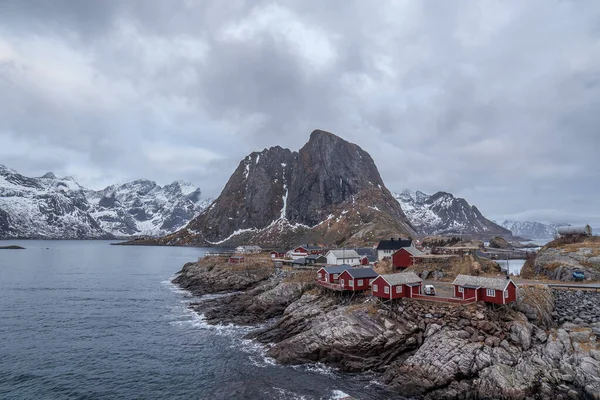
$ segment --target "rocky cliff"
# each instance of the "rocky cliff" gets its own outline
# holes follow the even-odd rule
[[[191,288],[196,294],[211,293],[211,286],[225,291],[247,289],[221,298],[201,299],[191,307],[204,315],[209,323],[260,324],[275,318],[273,322],[249,334],[249,338],[268,344],[266,354],[281,364],[324,363],[351,372],[370,371],[400,395],[431,399],[499,398],[508,399],[600,399],[600,316],[598,307],[586,309],[586,318],[573,318],[569,309],[575,304],[597,305],[600,299],[596,293],[565,295],[541,286],[530,286],[520,289],[519,301],[514,307],[492,307],[482,303],[460,306],[405,299],[384,305],[368,296],[333,296],[325,290],[314,288],[314,275],[304,277],[301,273],[272,271],[270,275],[262,268],[233,269],[204,259],[200,264],[188,264],[175,282]],[[211,280],[215,286],[205,284]]]
[[[471,206],[465,199],[455,197],[451,194],[446,192],[438,192],[433,195],[429,195],[419,191],[406,190],[394,196],[400,203],[409,220],[418,232],[423,235],[435,235],[458,234],[487,238],[495,235],[504,236],[512,236],[511,231],[500,226],[484,217],[475,205]]]
[[[241,243],[279,244],[283,242],[306,241],[324,241],[328,243],[353,243],[376,242],[379,238],[403,235],[412,235],[416,233],[397,202],[385,186],[370,155],[355,144],[350,143],[329,132],[317,130],[310,135],[308,143],[297,152],[275,147],[252,153],[241,161],[218,198],[200,215],[189,223],[187,227],[158,241],[159,244],[189,245],[231,245]]]

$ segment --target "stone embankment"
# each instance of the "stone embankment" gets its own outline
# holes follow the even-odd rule
[[[579,325],[583,325],[598,324],[596,332],[600,338],[600,292],[592,291],[554,290],[553,292],[556,306],[552,314],[555,320],[560,323],[570,322]]]

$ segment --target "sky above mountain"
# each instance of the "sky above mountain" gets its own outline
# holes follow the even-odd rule
[[[27,175],[40,175],[48,171],[72,176],[84,186],[96,188],[145,176],[162,184],[178,179],[190,180],[202,188],[205,195],[217,195],[243,156],[276,144],[297,150],[315,128],[329,130],[361,146],[372,155],[389,189],[415,188],[430,193],[443,190],[465,198],[490,218],[600,224],[600,164],[596,158],[600,145],[600,2],[594,1],[379,1],[376,6],[366,1],[233,1],[157,0],[131,1],[4,0],[0,4],[0,162]]]

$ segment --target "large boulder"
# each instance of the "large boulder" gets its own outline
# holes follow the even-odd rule
[[[513,249],[512,245],[505,239],[501,237],[497,236],[490,239],[489,246],[490,248],[503,249]]]

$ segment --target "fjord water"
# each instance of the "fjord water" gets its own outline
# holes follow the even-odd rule
[[[339,397],[343,392],[361,399],[379,399],[396,398],[366,375],[344,375],[319,366],[290,367],[277,365],[265,357],[263,347],[242,338],[250,329],[231,326],[209,326],[197,315],[188,310],[187,304],[198,299],[170,284],[171,277],[185,264],[203,255],[206,249],[194,248],[112,246],[106,241],[0,241],[0,245],[19,244],[27,250],[0,250],[0,399],[156,399],[161,398],[178,399],[326,399]]]

